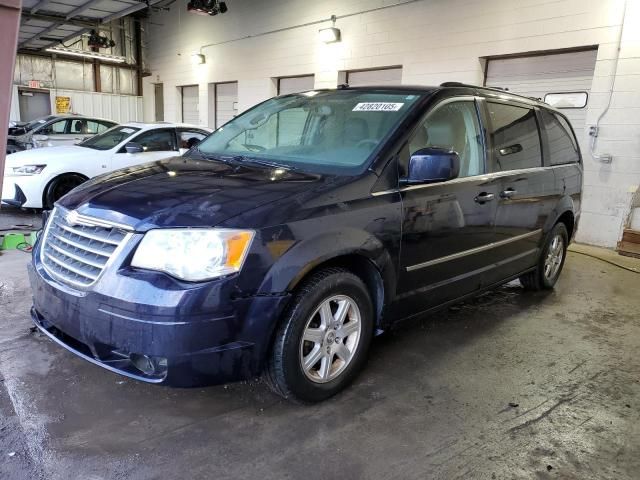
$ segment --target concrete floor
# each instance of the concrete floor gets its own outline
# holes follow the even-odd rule
[[[198,389],[169,389],[130,381],[78,359],[39,334],[30,333],[30,294],[25,271],[28,255],[15,251],[0,255],[0,479],[215,479],[442,478],[524,478],[637,479],[640,466],[640,277],[636,273],[572,252],[555,292],[531,294],[512,284],[442,313],[412,323],[376,339],[366,369],[351,388],[334,399],[312,407],[294,406],[273,395],[258,381]]]

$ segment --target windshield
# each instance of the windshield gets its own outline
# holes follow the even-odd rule
[[[140,128],[124,126],[116,126],[102,133],[89,138],[86,140],[78,144],[79,146],[98,150],[108,150],[116,146],[140,130]]]
[[[207,138],[198,146],[198,150],[206,156],[219,157],[233,157],[238,160],[266,162],[323,173],[354,173],[362,168],[374,150],[393,130],[406,115],[420,96],[417,92],[338,90],[334,91],[314,91],[271,99],[232,120]]]
[[[37,127],[42,125],[56,118],[58,118],[57,117],[50,115],[51,116],[40,117],[42,118],[35,119],[25,124],[22,128],[24,128],[25,132],[31,131],[32,130]]]

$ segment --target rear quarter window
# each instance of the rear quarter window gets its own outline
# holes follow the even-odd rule
[[[575,138],[567,121],[562,117],[545,109],[541,109],[543,122],[549,149],[549,161],[550,165],[559,165],[571,163],[576,163],[580,160],[578,148]]]
[[[542,160],[540,138],[534,109],[528,107],[490,102],[486,102],[490,119],[490,134],[492,142],[492,151],[489,168],[490,172],[496,172],[539,167],[542,166]]]

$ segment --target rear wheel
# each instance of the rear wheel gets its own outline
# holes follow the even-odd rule
[[[568,233],[564,223],[557,223],[548,235],[540,256],[535,270],[520,277],[520,281],[525,289],[535,291],[545,289],[552,289],[557,281],[564,265],[568,244]]]
[[[44,208],[49,209],[53,208],[54,203],[73,189],[86,181],[86,178],[78,174],[66,174],[58,177],[51,181],[47,187],[45,192],[43,206]]]
[[[373,306],[366,287],[359,277],[344,269],[330,268],[315,273],[306,281],[293,298],[291,306],[278,329],[264,378],[274,392],[288,399],[308,403],[321,401],[341,391],[355,378],[365,361],[373,331]]]

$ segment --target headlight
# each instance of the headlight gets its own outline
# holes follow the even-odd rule
[[[165,272],[178,278],[189,281],[201,281],[235,273],[240,271],[255,233],[250,230],[220,229],[193,229],[160,229],[148,231],[138,246],[131,263],[131,266]]]
[[[16,175],[33,175],[40,174],[47,165],[25,165],[18,167],[13,167],[13,173]]]

